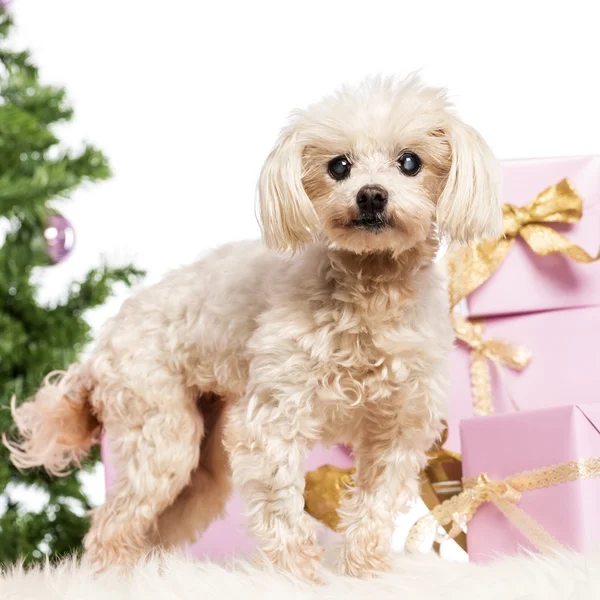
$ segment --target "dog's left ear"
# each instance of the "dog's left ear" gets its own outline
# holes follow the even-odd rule
[[[278,250],[296,249],[313,240],[317,231],[318,221],[314,208],[304,189],[302,182],[302,160],[303,146],[298,125],[293,123],[281,133],[262,169],[258,185],[258,203],[261,227],[265,243],[270,248]]]
[[[476,130],[469,126],[453,115],[449,115],[449,124],[438,133],[447,137],[451,150],[451,165],[445,186],[439,198],[437,206],[437,222],[441,231],[455,241],[467,243],[487,238],[496,238],[501,234],[502,217],[500,195],[500,176],[499,163],[488,146]]]

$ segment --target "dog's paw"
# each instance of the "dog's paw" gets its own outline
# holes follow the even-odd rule
[[[136,565],[150,558],[158,548],[149,541],[147,536],[141,534],[133,528],[113,527],[105,526],[101,520],[97,519],[84,540],[84,551],[83,562],[96,572],[102,572],[108,569],[118,571],[127,575]]]
[[[294,565],[289,565],[286,570],[300,578],[317,584],[323,584],[322,569],[320,558],[320,556],[314,557],[310,556],[301,556],[296,559]]]
[[[374,557],[369,557],[368,559],[359,561],[346,559],[341,561],[339,570],[342,575],[363,579],[370,579],[375,578],[391,569],[391,564],[389,560],[383,559],[374,559]]]
[[[315,541],[311,541],[306,547],[302,549],[300,568],[300,576],[308,580],[321,584],[323,581],[320,574],[322,567],[322,558],[324,554],[324,548]]]
[[[279,570],[284,571],[305,580],[320,584],[323,583],[321,560],[324,550],[316,541],[310,539],[292,546],[288,546],[276,553],[263,553],[258,562],[263,566],[269,565]]]
[[[373,578],[391,569],[391,553],[389,541],[385,537],[358,532],[346,538],[339,561],[339,570],[342,574],[363,579]]]

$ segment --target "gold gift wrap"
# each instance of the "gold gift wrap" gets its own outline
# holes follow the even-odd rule
[[[443,448],[448,436],[447,426],[440,441],[429,454],[429,464],[421,474],[421,499],[430,511],[443,502],[453,497],[462,491],[462,463],[460,455]],[[455,542],[466,552],[466,535],[460,531],[454,538]],[[439,553],[439,542],[435,539],[433,547]],[[449,534],[450,527],[446,530]]]
[[[324,465],[307,473],[305,477],[305,488],[304,495],[306,511],[312,516],[326,525],[334,531],[339,531],[340,519],[337,511],[344,496],[352,486],[354,468],[341,468],[330,465]]]
[[[330,465],[323,465],[315,470],[308,472],[305,477],[305,509],[309,514],[336,532],[340,530],[340,519],[338,513],[338,509],[345,495],[349,493],[353,483],[354,468],[341,468]],[[446,499],[462,491],[461,477],[462,469],[460,455],[447,451],[443,447],[448,435],[446,426],[440,441],[429,453],[430,462],[421,474],[421,498],[430,511]],[[466,550],[466,538],[460,534],[455,537],[456,541],[462,548]]]

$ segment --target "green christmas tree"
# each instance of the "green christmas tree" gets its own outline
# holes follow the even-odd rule
[[[88,144],[80,153],[63,148],[53,132],[52,125],[72,119],[72,111],[66,102],[64,89],[42,85],[28,53],[10,50],[7,40],[13,22],[6,9],[0,6],[0,225],[7,233],[3,242],[0,236],[0,431],[7,432],[12,426],[10,400],[14,395],[20,403],[34,394],[47,372],[65,368],[72,363],[90,340],[90,327],[84,319],[85,310],[104,304],[117,282],[129,284],[142,273],[131,267],[113,269],[102,267],[90,271],[83,281],[72,285],[64,301],[52,306],[41,305],[36,299],[37,287],[32,275],[52,264],[48,243],[49,220],[62,218],[56,214],[56,201],[64,199],[83,182],[106,179],[110,174],[106,159],[101,152]],[[77,472],[63,478],[52,478],[39,469],[21,473],[11,465],[6,448],[0,446],[0,564],[7,564],[23,558],[27,562],[64,555],[78,550],[88,526],[89,502],[84,493]],[[29,485],[45,498],[42,511],[33,513],[14,500],[14,490]],[[98,459],[96,454],[83,468],[91,468]]]

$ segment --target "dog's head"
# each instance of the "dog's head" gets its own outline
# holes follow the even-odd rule
[[[346,88],[305,111],[296,112],[287,128],[283,130],[262,170],[258,191],[260,215],[264,239],[268,246],[277,249],[295,249],[323,234],[332,245],[359,253],[385,250],[400,253],[427,239],[436,230],[454,240],[465,242],[499,235],[501,223],[497,163],[489,148],[476,131],[450,112],[444,91],[423,87],[414,76],[404,81],[380,78],[371,79],[354,89]]]

